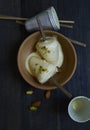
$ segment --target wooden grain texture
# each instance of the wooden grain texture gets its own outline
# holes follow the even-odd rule
[[[49,100],[45,100],[44,95],[44,91],[36,89],[31,86],[24,81],[21,77],[17,67],[17,53],[20,45],[25,38],[30,34],[26,32],[25,28],[18,25],[13,21],[8,21],[0,20],[0,130],[56,130],[90,130],[90,122],[88,122],[81,124],[75,122],[70,119],[67,112],[67,108],[69,101],[61,91],[57,90],[53,90],[51,96]],[[77,68],[75,73],[72,79],[64,86],[75,96],[82,95],[86,96],[90,98],[90,5],[90,0],[41,0],[14,0],[0,0],[0,14],[5,15],[10,15],[22,17],[31,17],[44,10],[51,6],[54,6],[60,19],[70,20],[74,20],[75,22],[74,28],[72,29],[61,28],[59,32],[69,37],[69,38],[83,42],[87,44],[86,48],[81,47],[77,45],[74,45],[77,52],[78,60]],[[31,103],[31,102],[37,100],[43,100],[42,104],[37,111],[34,112],[28,111],[28,107]],[[31,89],[34,91],[34,95],[26,95],[24,91]]]

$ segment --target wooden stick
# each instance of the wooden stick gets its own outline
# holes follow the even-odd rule
[[[61,27],[68,28],[73,28],[73,25],[61,24],[60,25]]]
[[[67,97],[72,98],[72,94],[69,92],[62,86],[57,82],[59,81],[57,81],[52,77],[50,78],[55,85],[64,93]]]
[[[23,25],[23,24],[19,22],[21,21],[25,21],[29,19],[30,18],[24,18],[12,16],[0,15],[0,19],[3,20],[16,20],[16,23]],[[61,27],[69,28],[73,28],[73,26],[71,25],[61,24],[60,23]],[[72,21],[60,20],[61,23],[74,23],[74,21]]]
[[[60,24],[61,27],[68,28],[73,28],[73,26],[71,25],[64,24]],[[25,23],[19,20],[16,20],[16,24],[17,23],[21,25],[25,25]],[[37,21],[39,26],[40,26],[38,19]]]
[[[72,25],[60,24],[61,27],[68,28],[73,28],[73,26]],[[23,24],[25,23],[19,20],[16,20],[16,24],[17,23],[21,25],[25,25]],[[39,24],[39,23],[38,22],[38,24]]]
[[[25,23],[19,20],[16,20],[16,23],[21,25],[25,25]]]
[[[46,39],[46,37],[42,26],[39,18],[37,16],[36,20],[37,18],[37,22],[42,36],[44,42]]]
[[[30,18],[25,18],[13,16],[1,15],[0,14],[0,19],[13,20],[28,20]],[[59,20],[60,23],[71,23],[71,24],[75,23],[75,21],[65,20]]]
[[[86,47],[86,44],[75,40],[69,38],[70,41],[74,44],[84,47]]]
[[[67,23],[74,24],[75,22],[76,21],[64,20],[59,20],[60,23]]]
[[[3,19],[10,20],[20,20],[24,21],[28,20],[28,18],[24,18],[11,16],[1,15],[0,14],[0,19],[1,19],[5,20]]]

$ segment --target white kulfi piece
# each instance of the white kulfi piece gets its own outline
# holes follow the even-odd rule
[[[30,74],[32,74],[29,66],[29,62],[31,58],[31,57],[36,56],[34,57],[39,57],[40,58],[39,54],[37,52],[34,52],[30,53],[27,57],[25,62],[25,66],[27,70]]]
[[[36,55],[36,56],[31,54],[28,58],[28,62],[25,64],[29,63],[28,64],[27,66],[29,67],[26,67],[29,72],[35,77],[36,77],[36,78],[40,83],[44,83],[52,76],[56,73],[56,67],[53,65],[47,62]]]
[[[37,52],[41,55],[41,57],[45,59],[45,60],[51,64],[52,64],[58,67],[61,67],[62,64],[64,59],[62,48],[59,42],[56,37],[47,37],[45,41],[40,40],[36,45]]]

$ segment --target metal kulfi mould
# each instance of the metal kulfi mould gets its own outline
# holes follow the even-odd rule
[[[59,30],[60,28],[60,23],[56,12],[54,8],[55,7],[51,7],[46,10],[38,14],[25,22],[25,27],[27,31],[35,31],[39,30],[39,27],[37,21],[37,17],[39,19],[43,27],[43,29],[44,29]]]

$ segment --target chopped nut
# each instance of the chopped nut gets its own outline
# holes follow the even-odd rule
[[[29,110],[34,111],[38,110],[37,109],[37,107],[31,106],[30,105]]]
[[[31,90],[29,90],[27,91],[26,92],[27,95],[32,95],[33,93],[33,91]]]
[[[48,99],[49,99],[51,95],[51,91],[49,90],[48,89],[45,93],[45,98]]]
[[[37,66],[38,64],[39,63],[34,64]]]
[[[39,72],[41,73],[47,71],[47,68],[43,68],[41,65],[39,68]]]
[[[58,72],[61,72],[62,71],[61,67],[56,66],[58,67],[57,68]]]
[[[31,105],[35,107],[39,107],[41,105],[41,101],[35,101],[34,103],[33,101]]]

